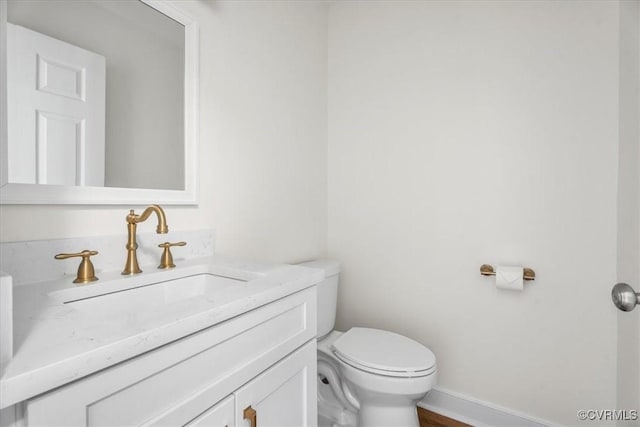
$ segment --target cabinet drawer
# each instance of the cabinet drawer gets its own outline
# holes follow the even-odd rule
[[[46,425],[77,426],[122,426],[148,424],[161,425],[183,425],[261,372],[314,337],[316,332],[316,301],[315,288],[310,288],[257,309],[172,343],[33,399],[27,401],[27,417],[30,426]]]

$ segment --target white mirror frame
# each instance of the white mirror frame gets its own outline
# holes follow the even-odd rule
[[[7,99],[6,80],[7,60],[6,35],[7,7],[6,1],[0,1],[0,38],[2,42],[0,46],[0,204],[55,204],[78,205],[125,205],[154,203],[172,205],[197,205],[198,185],[197,161],[198,129],[199,47],[198,22],[171,2],[157,0],[139,0],[185,26],[184,141],[185,148],[184,165],[184,190],[168,190],[104,187],[89,187],[8,183]]]

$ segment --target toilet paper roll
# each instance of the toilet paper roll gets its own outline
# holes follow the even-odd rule
[[[521,291],[523,290],[523,267],[513,266],[498,266],[496,270],[496,284],[497,288],[510,290]]]

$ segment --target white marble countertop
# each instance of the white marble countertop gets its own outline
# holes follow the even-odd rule
[[[80,286],[71,283],[72,278],[15,286],[13,290],[14,330],[14,356],[5,368],[0,381],[0,409],[32,397],[176,340],[278,299],[312,286],[323,279],[323,271],[296,266],[265,264],[240,261],[215,256],[184,261],[176,268],[169,270],[158,270],[153,266],[142,266],[144,273],[134,276],[122,276],[119,271],[101,272],[99,281]],[[95,311],[78,310],[64,301],[156,283],[203,273],[247,280],[224,288],[213,295],[202,295],[159,307],[143,307],[139,310],[119,310],[106,308]],[[91,304],[100,303],[99,298],[94,298]]]

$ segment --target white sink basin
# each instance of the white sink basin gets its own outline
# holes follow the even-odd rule
[[[108,310],[112,312],[114,308],[121,312],[136,313],[160,307],[167,307],[188,301],[192,303],[199,299],[210,301],[223,290],[247,283],[246,280],[225,277],[207,273],[202,273],[170,280],[152,283],[130,288],[79,298],[72,295],[64,295],[62,303],[71,308],[84,312],[96,314]]]

